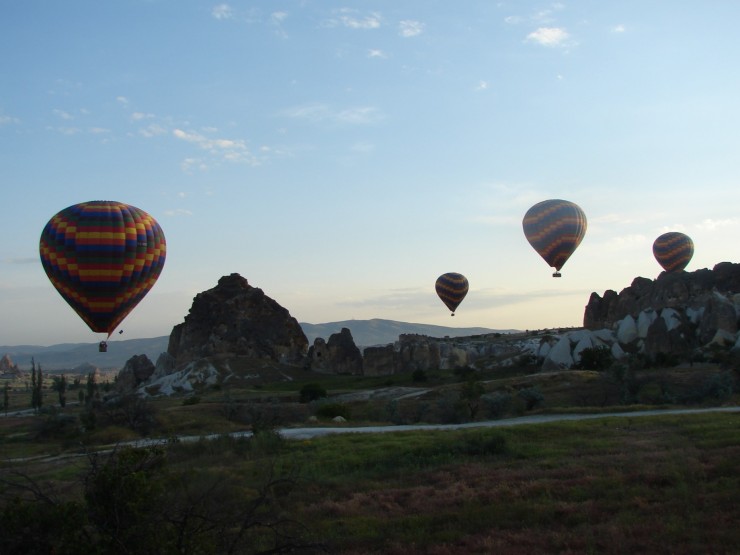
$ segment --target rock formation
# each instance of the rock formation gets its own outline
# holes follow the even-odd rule
[[[641,352],[651,357],[661,353],[668,353],[682,357],[688,357],[689,353],[713,343],[734,343],[738,328],[738,315],[740,311],[740,264],[725,262],[716,265],[712,270],[704,269],[693,272],[662,273],[655,281],[640,277],[634,279],[631,285],[619,293],[609,290],[602,296],[592,293],[584,312],[584,327],[590,330],[606,329],[615,331],[615,339],[626,352]]]
[[[245,278],[234,273],[219,279],[217,286],[197,295],[184,322],[174,327],[169,340],[168,353],[175,361],[171,365],[178,369],[198,359],[220,355],[268,360],[276,363],[299,364],[307,354],[308,341],[296,319],[290,316],[289,311],[264,294],[261,289],[250,286]]]
[[[155,370],[155,366],[146,355],[135,355],[128,360],[117,376],[115,387],[119,392],[127,392],[135,389],[150,378],[153,374]]]
[[[309,357],[311,364],[311,369],[316,371],[340,374],[363,375],[363,359],[362,354],[354,342],[351,332],[348,328],[342,328],[340,333],[331,334],[327,343],[321,338],[316,338],[313,345],[309,350]]]
[[[18,366],[14,363],[9,355],[5,354],[0,360],[0,375],[18,377],[22,374]]]

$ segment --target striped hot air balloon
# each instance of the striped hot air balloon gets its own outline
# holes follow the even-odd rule
[[[106,333],[109,337],[119,324],[145,296],[155,283],[163,268],[166,255],[166,244],[163,232],[154,218],[141,209],[120,202],[108,201],[92,201],[73,205],[57,213],[44,227],[40,240],[40,256],[43,267],[50,281],[65,300],[94,332]]]
[[[437,294],[442,301],[448,308],[452,312],[451,316],[454,316],[455,311],[467,294],[469,287],[468,281],[465,276],[459,273],[450,272],[442,275],[436,280],[435,287]]]
[[[523,231],[528,241],[535,250],[546,262],[550,266],[556,269],[552,277],[561,277],[560,270],[579,245],[584,237],[587,229],[587,220],[584,212],[579,206],[572,202],[559,199],[552,199],[540,202],[531,207],[526,213],[523,219]]]
[[[694,252],[694,245],[692,239],[688,236],[680,232],[668,232],[659,236],[653,243],[653,255],[666,272],[680,272],[689,264]]]

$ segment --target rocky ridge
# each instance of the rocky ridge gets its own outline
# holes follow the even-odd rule
[[[310,348],[296,320],[281,306],[236,274],[221,278],[216,288],[197,295],[184,323],[173,328],[168,351],[159,357],[154,372],[138,389],[156,393],[189,390],[196,384],[208,384],[232,379],[237,373],[234,369],[241,358],[256,361],[262,365],[245,378],[259,378],[261,373],[282,365],[323,373],[380,376],[410,371],[472,367],[484,369],[529,364],[544,372],[573,368],[578,365],[585,349],[605,348],[615,360],[637,354],[653,359],[664,353],[678,360],[689,360],[713,349],[740,349],[738,318],[740,311],[740,264],[723,263],[710,270],[662,274],[655,280],[639,277],[620,292],[593,293],[584,311],[584,328],[551,330],[522,333],[496,333],[454,338],[437,338],[416,334],[401,334],[393,344],[358,349],[348,327],[326,339],[316,338]]]

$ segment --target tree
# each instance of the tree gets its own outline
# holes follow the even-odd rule
[[[85,401],[88,407],[92,405],[98,393],[98,383],[97,385],[95,374],[91,372],[88,375],[86,387],[87,393],[85,397]]]
[[[35,361],[32,357],[31,389],[31,405],[34,410],[38,410],[39,406],[38,401],[38,397],[37,378]]]
[[[614,362],[614,358],[609,347],[601,345],[596,347],[583,349],[580,354],[580,360],[576,367],[577,369],[603,371],[609,369]]]
[[[462,387],[460,391],[460,398],[465,402],[468,409],[470,420],[474,420],[477,414],[481,397],[485,391],[483,385],[477,380],[469,379]]]
[[[37,409],[40,410],[42,406],[43,402],[43,375],[41,365],[39,365],[37,375],[37,391],[36,395]]]
[[[4,385],[4,408],[6,416],[8,411],[9,405],[9,396],[10,386],[8,382],[7,381]]]
[[[58,392],[59,402],[61,407],[64,408],[66,405],[66,393],[68,385],[66,378],[63,373],[59,378],[55,378],[52,388]]]

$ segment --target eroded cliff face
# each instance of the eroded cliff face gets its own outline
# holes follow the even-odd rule
[[[196,295],[189,312],[182,323],[174,327],[169,339],[168,354],[174,360],[174,368],[180,368],[198,359],[221,355],[241,356],[290,364],[299,364],[307,354],[308,341],[296,319],[291,316],[287,310],[265,294],[262,290],[251,286],[245,278],[235,273],[219,279],[217,286]]]
[[[609,290],[602,296],[592,293],[584,312],[584,327],[589,330],[607,329],[615,331],[615,338],[626,351],[641,352],[649,356],[666,353],[683,356],[694,350],[704,348],[711,344],[727,345],[735,343],[738,330],[738,315],[740,311],[740,264],[724,262],[715,266],[712,270],[704,269],[691,272],[663,273],[655,280],[639,277],[619,293]]]

